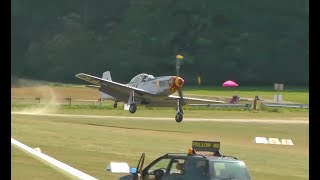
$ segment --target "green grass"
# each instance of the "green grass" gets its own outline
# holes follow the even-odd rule
[[[184,112],[184,117],[187,118],[237,118],[244,119],[248,118],[265,119],[271,118],[280,119],[286,119],[290,118],[291,119],[300,118],[304,119],[309,117],[309,111],[307,110],[295,111],[291,112],[290,109],[285,109],[282,111],[275,112],[263,111],[241,111],[209,110],[190,110],[186,109]],[[172,108],[165,108],[152,110],[146,109],[140,107],[135,114],[131,114],[127,111],[120,109],[103,110],[95,109],[84,109],[80,110],[74,109],[58,109],[56,113],[87,114],[118,116],[144,117],[165,117],[170,118],[175,116],[176,110]]]
[[[174,121],[176,110],[172,108],[149,108],[138,105],[138,111],[134,114],[124,111],[121,102],[117,109],[112,108],[112,101],[105,101],[102,106],[86,103],[80,103],[69,106],[66,101],[64,105],[56,106],[43,103],[39,106],[38,101],[33,99],[22,102],[14,99],[11,104],[12,111],[19,111],[23,110],[50,113],[94,115],[139,117],[163,117],[172,118],[172,121],[145,120],[139,119],[91,118],[59,117],[23,115],[12,114],[11,123],[11,132],[13,138],[31,147],[39,147],[46,154],[99,179],[117,179],[121,174],[111,174],[103,171],[110,161],[127,161],[131,167],[136,165],[142,152],[146,153],[146,165],[159,156],[169,152],[186,152],[191,145],[192,140],[216,140],[221,141],[223,154],[233,155],[245,161],[254,180],[274,179],[287,180],[291,179],[304,180],[309,179],[309,125],[303,124],[268,124],[246,123],[212,122],[192,122],[184,121],[179,124]],[[258,111],[239,108],[213,108],[185,106],[184,118],[221,118],[260,119],[296,119],[309,121],[309,109],[285,108],[268,108]],[[11,163],[11,179],[68,179],[70,178],[12,146]],[[227,89],[220,87],[190,87],[186,86],[183,91],[185,96],[210,98],[217,97],[231,97],[236,94],[242,98],[253,98],[257,95],[264,99],[272,99],[276,93],[272,87],[240,87],[232,89]],[[297,87],[286,87],[282,93],[284,101],[305,104],[309,104],[309,88]],[[295,146],[267,145],[258,145],[253,143],[254,136],[289,138],[293,140]],[[52,86],[67,86],[62,84]]]
[[[67,164],[99,179],[117,179],[121,174],[111,174],[103,171],[110,161],[127,161],[131,167],[136,165],[142,152],[146,152],[146,165],[157,157],[169,152],[186,152],[191,145],[192,140],[216,140],[221,141],[222,153],[235,156],[244,160],[249,169],[252,179],[257,180],[261,179],[286,180],[292,179],[301,180],[309,179],[309,125],[303,124],[272,124],[209,122],[183,122],[179,124],[174,121],[165,121],[130,119],[126,120],[122,119],[108,118],[102,119],[84,118],[19,115],[13,114],[11,121],[11,130],[13,138],[31,147],[40,147],[42,152]],[[11,156],[12,162],[12,179],[48,179],[60,179],[53,168],[46,168],[39,162],[14,150]],[[268,145],[253,144],[254,136],[289,138],[293,140],[294,146]],[[128,113],[120,110],[89,110],[61,109],[58,113],[85,114],[102,114],[106,115]],[[141,114],[137,112],[137,116],[173,117],[175,110],[141,110]],[[197,116],[210,117],[214,114],[221,116],[220,112],[202,111],[195,111],[187,112],[188,116]],[[275,114],[274,118],[284,118],[278,113],[268,113]],[[302,117],[308,117],[305,113]]]
[[[259,91],[264,92],[262,91],[269,92],[275,92],[274,87],[273,85],[267,86],[245,86],[233,87],[229,88],[220,86],[191,86],[185,85],[187,86],[183,86],[184,90],[189,91],[207,90],[214,91],[225,91],[223,92],[230,91]],[[295,92],[309,92],[309,87],[301,86],[284,86],[284,90],[282,91]]]
[[[57,179],[69,179],[68,177],[49,166],[32,157],[26,153],[22,151],[16,147],[12,146],[11,149],[11,163],[12,167],[11,176],[12,179],[21,180],[26,179],[41,180],[46,179],[49,177],[54,177]]]
[[[22,106],[14,106],[10,109],[13,111],[16,111],[52,113],[73,114],[91,114],[95,115],[118,116],[143,117],[159,117],[174,118],[176,111],[174,108],[146,108],[142,106],[138,106],[138,110],[135,114],[131,114],[127,111],[123,110],[123,106],[119,104],[119,107],[115,109],[110,106],[104,106],[96,108],[87,105],[81,106],[83,108],[76,108],[65,106],[44,105]],[[184,117],[187,118],[235,118],[244,119],[248,118],[263,119],[308,119],[309,115],[309,109],[285,108],[268,108],[263,111],[246,110],[240,109],[236,110],[232,109],[213,109],[209,108],[205,109],[193,109],[188,107],[184,109]]]

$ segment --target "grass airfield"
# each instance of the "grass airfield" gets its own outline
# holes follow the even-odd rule
[[[139,108],[136,114],[132,115],[128,112],[121,110],[121,105],[117,110],[111,109],[77,109],[57,108],[53,113],[66,114],[83,114],[136,117],[133,119],[121,119],[114,117],[97,118],[83,117],[64,117],[12,114],[11,119],[11,130],[13,138],[33,148],[40,147],[42,152],[83,172],[100,179],[118,179],[121,174],[106,173],[105,168],[111,161],[125,161],[132,167],[136,166],[142,152],[146,153],[145,165],[149,164],[154,159],[166,153],[173,152],[186,152],[191,145],[192,140],[212,140],[221,141],[221,154],[232,155],[244,160],[249,169],[252,179],[257,180],[273,179],[286,180],[292,179],[299,180],[309,179],[309,124],[282,124],[248,123],[196,121],[184,121],[178,124],[174,119],[175,109],[149,109]],[[71,179],[47,165],[12,146],[11,151],[11,179]],[[221,118],[264,119],[268,118],[277,119],[301,119],[308,121],[309,111],[287,111],[271,112],[196,110],[185,109],[185,117],[205,118]],[[284,138],[291,138],[295,146],[254,144],[252,140],[257,136]],[[137,117],[161,117],[172,118],[172,120],[144,120]],[[22,109],[12,109],[18,111]]]

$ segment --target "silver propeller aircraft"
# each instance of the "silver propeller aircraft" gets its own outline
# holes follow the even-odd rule
[[[125,84],[120,83],[112,81],[111,76],[109,71],[104,72],[102,78],[96,77],[88,74],[82,73],[77,74],[76,77],[83,80],[93,84],[98,87],[101,94],[101,98],[105,100],[112,100],[115,102],[113,106],[115,108],[117,107],[117,103],[121,101],[129,105],[129,112],[133,114],[137,109],[137,104],[141,104],[147,106],[160,107],[177,106],[177,112],[175,118],[176,122],[180,123],[183,119],[183,111],[182,106],[187,104],[194,103],[225,103],[222,101],[217,101],[213,100],[203,99],[188,97],[183,97],[182,93],[181,88],[184,84],[184,80],[179,76],[179,71],[181,62],[177,59],[177,76],[165,76],[155,77],[149,74],[143,73],[136,75],[129,83]],[[171,95],[176,92],[178,92],[179,96]]]

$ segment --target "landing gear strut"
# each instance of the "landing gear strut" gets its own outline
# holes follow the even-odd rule
[[[129,108],[129,112],[132,114],[134,114],[135,113],[137,109],[137,105],[135,103],[134,92],[132,89],[128,102],[128,104],[130,104]]]
[[[181,104],[182,104],[180,99],[178,99],[177,104],[177,113],[175,117],[176,122],[179,123],[183,120],[183,110],[181,106]]]

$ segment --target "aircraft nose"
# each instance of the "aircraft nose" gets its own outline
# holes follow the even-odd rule
[[[180,88],[181,87],[183,86],[184,82],[184,81],[181,77],[177,77],[175,80],[175,85]]]

